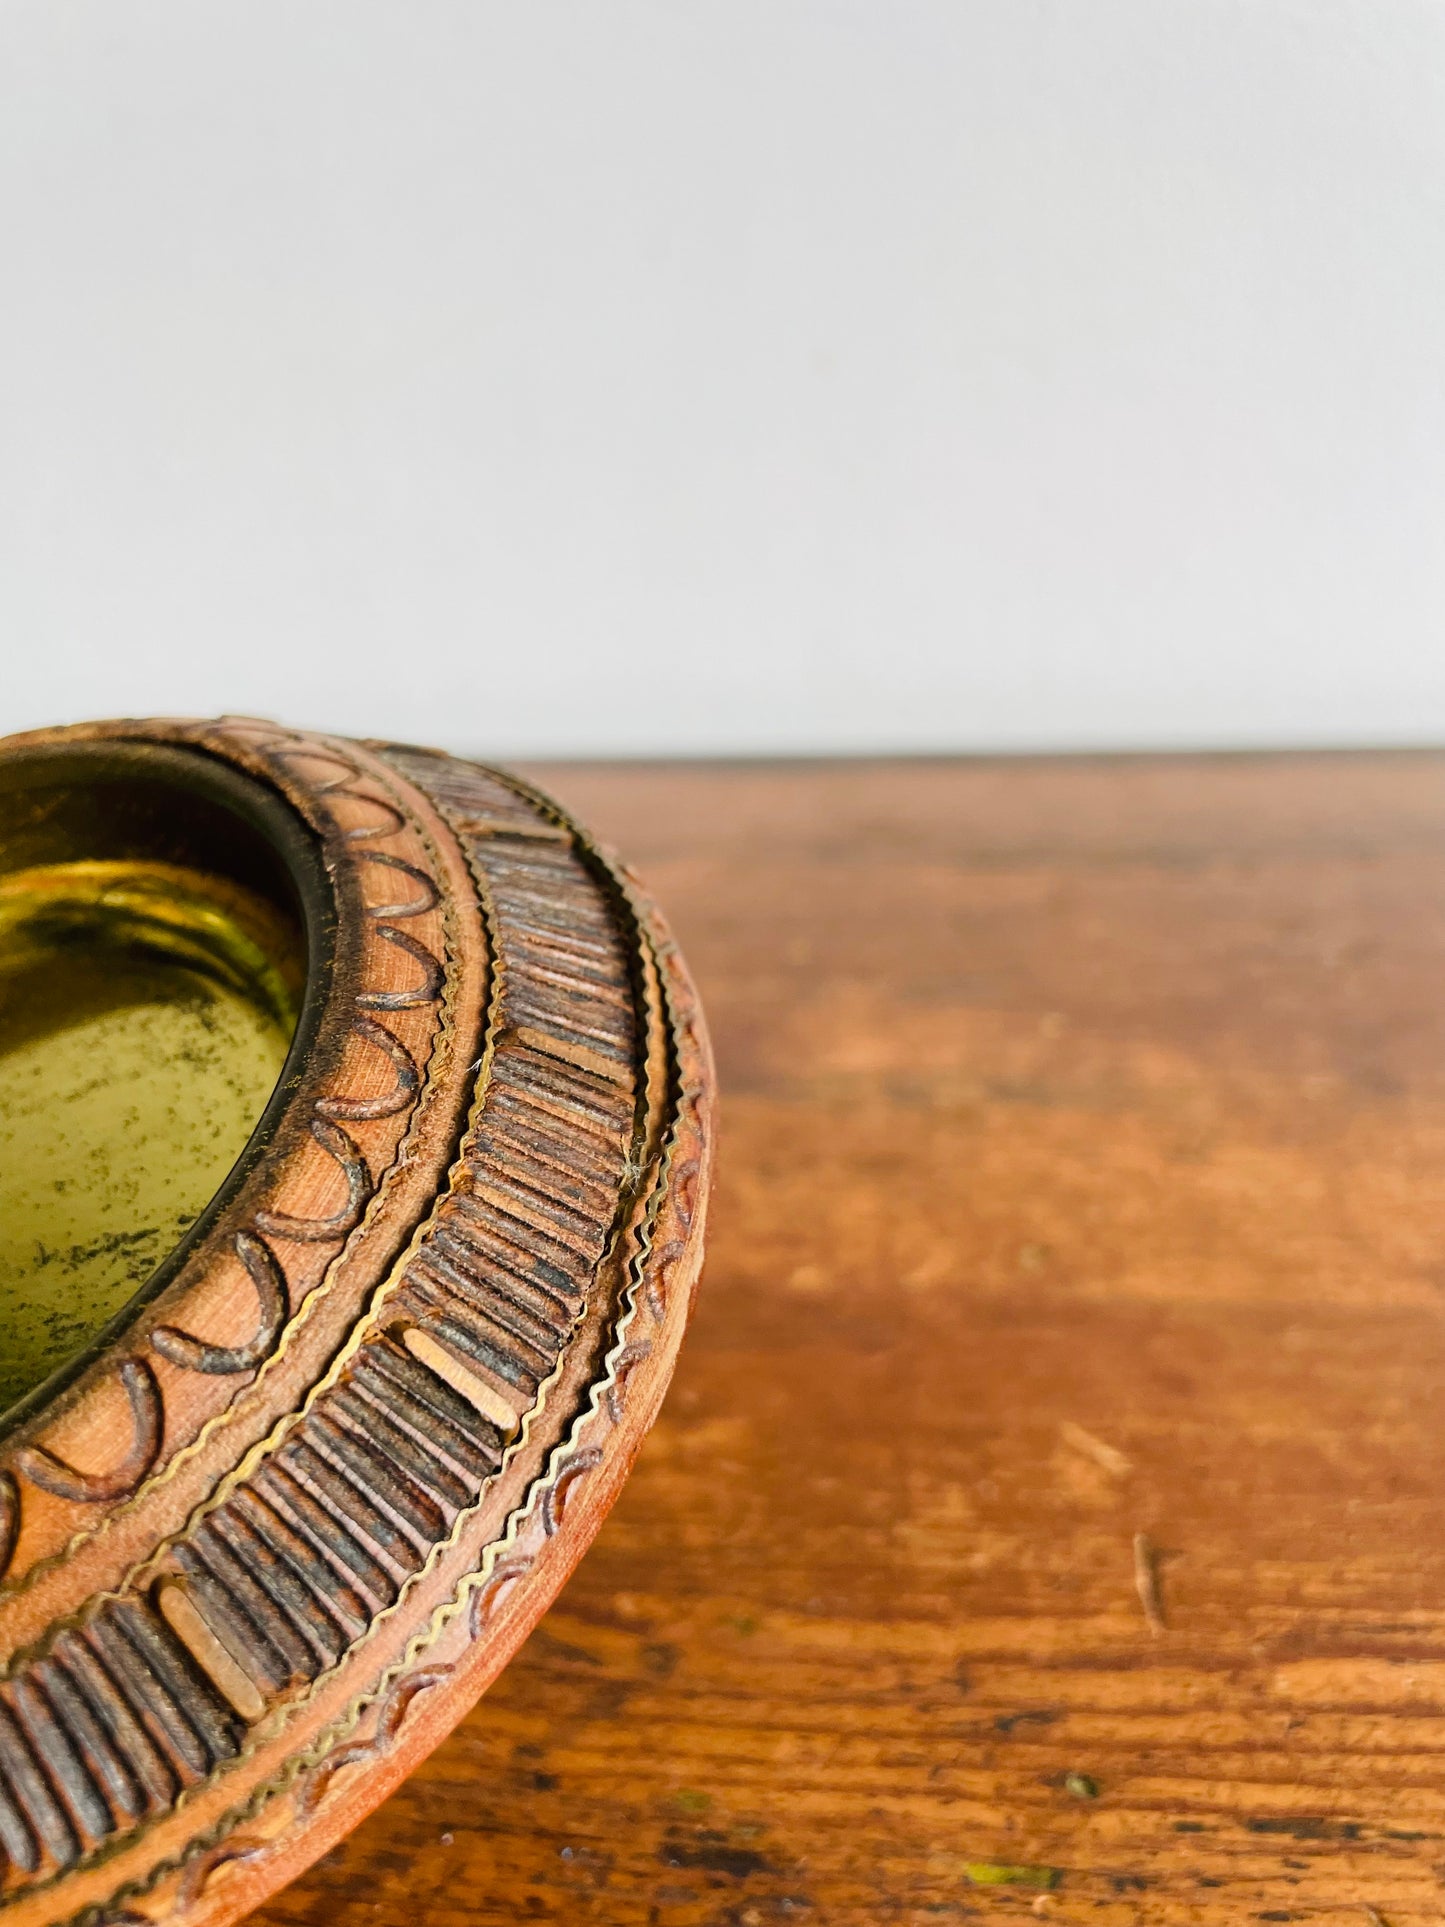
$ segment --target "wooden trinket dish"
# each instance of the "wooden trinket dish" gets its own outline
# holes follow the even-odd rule
[[[522,781],[441,754],[232,720],[121,722],[16,736],[0,745],[0,1264],[7,1296],[0,1376],[0,1901],[15,1927],[74,1921],[214,1927],[241,1916],[334,1844],[444,1735],[506,1663],[566,1579],[616,1495],[666,1389],[698,1276],[711,1155],[712,1073],[702,1018],[675,945],[639,887],[560,810]]]

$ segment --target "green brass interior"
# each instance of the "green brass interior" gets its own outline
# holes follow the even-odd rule
[[[98,784],[86,798],[84,768],[63,787],[0,798],[0,1414],[72,1363],[168,1263],[226,1182],[254,1135],[287,1060],[307,987],[307,945],[283,864],[223,808],[165,782]],[[51,860],[6,866],[30,854]]]
[[[243,1149],[276,1083],[294,1032],[301,985],[298,958],[288,954],[286,929],[265,901],[233,884],[177,865],[79,860],[0,877],[0,1271],[7,1315],[0,1350],[0,1404],[7,1405],[43,1380],[120,1309],[195,1221]]]

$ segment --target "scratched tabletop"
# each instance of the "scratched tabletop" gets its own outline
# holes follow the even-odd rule
[[[1439,1926],[1445,1896],[1445,754],[1338,757],[559,767],[534,772],[629,857],[663,902],[701,984],[725,1093],[708,1268],[673,1390],[624,1494],[567,1590],[491,1693],[388,1803],[260,1917],[268,1926],[729,1927],[1034,1919],[1099,1927],[1229,1927],[1260,1920]]]

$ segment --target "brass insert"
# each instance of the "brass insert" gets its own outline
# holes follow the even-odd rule
[[[0,1294],[0,1409],[24,1395],[85,1344],[124,1306],[196,1220],[243,1150],[275,1086],[294,1033],[306,968],[295,929],[268,901],[244,886],[181,864],[125,859],[47,863],[0,876]]]

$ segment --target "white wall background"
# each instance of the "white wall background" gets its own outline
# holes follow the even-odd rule
[[[1376,742],[1445,739],[1445,8],[1436,0],[203,0],[0,0],[0,730],[97,713],[239,709],[507,754]]]

